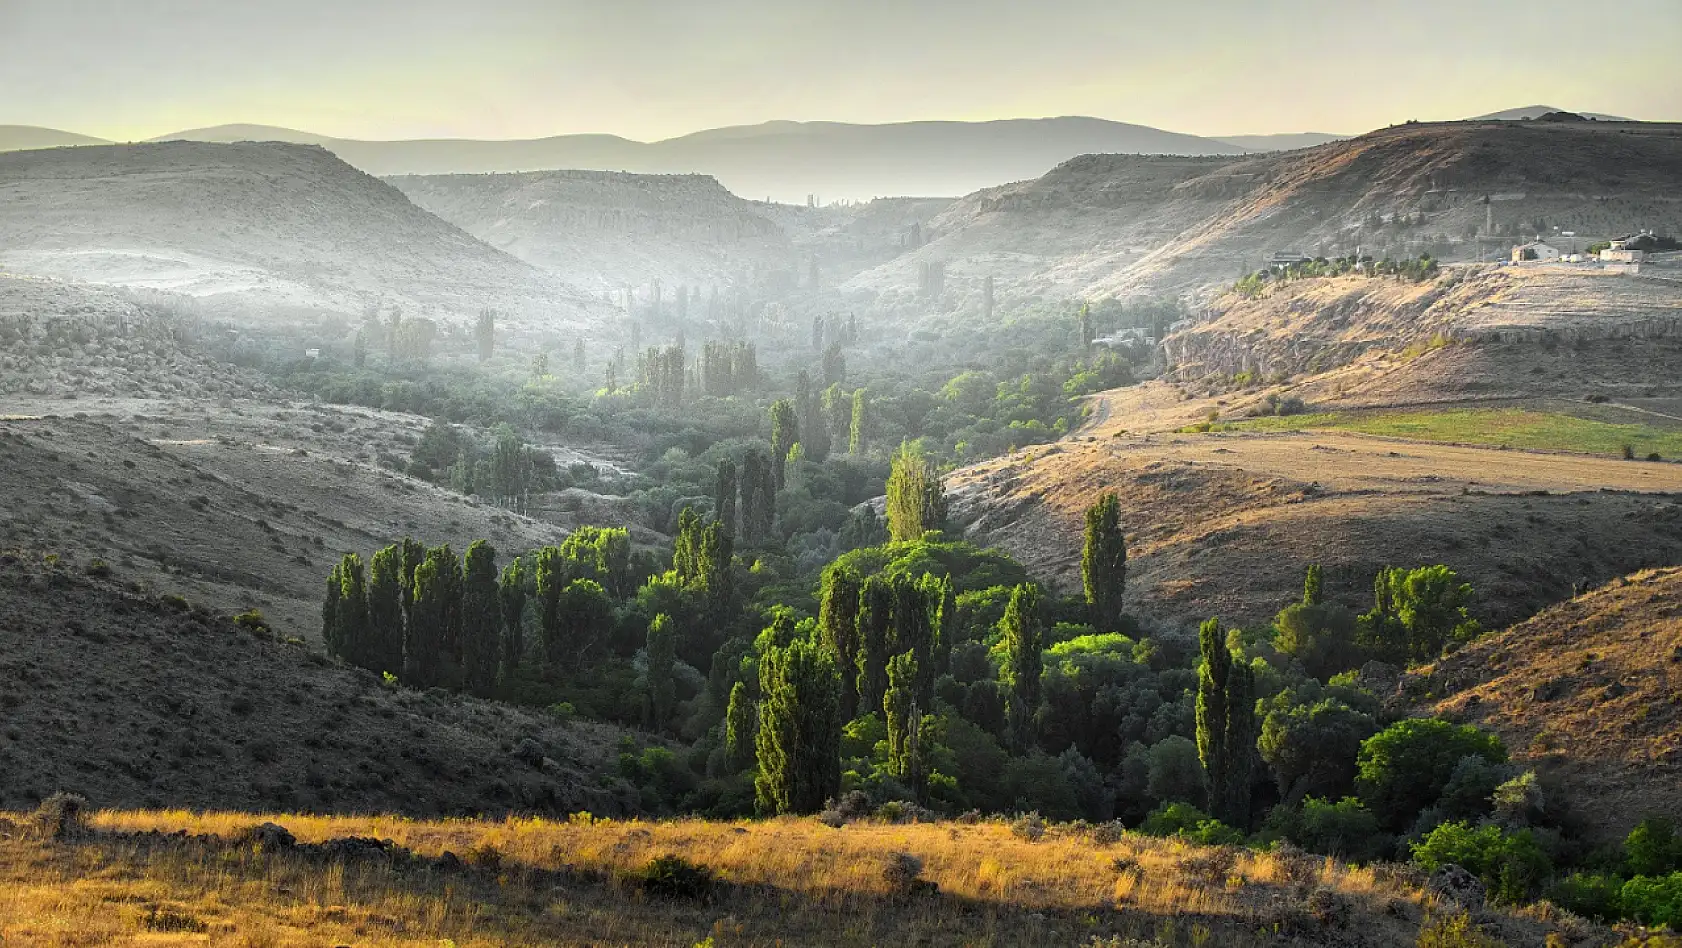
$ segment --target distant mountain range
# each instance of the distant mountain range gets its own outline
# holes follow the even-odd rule
[[[740,196],[804,204],[810,194],[820,201],[909,195],[958,196],[983,188],[1038,177],[1069,158],[1088,153],[1226,155],[1307,147],[1340,137],[1318,133],[1208,138],[1095,118],[1064,117],[973,122],[928,121],[876,125],[785,121],[712,129],[649,144],[611,135],[569,135],[527,140],[489,141],[458,139],[371,141],[335,138],[293,129],[256,125],[228,125],[168,133],[150,141],[188,140],[205,142],[276,141],[321,145],[359,169],[378,176],[569,170],[599,170],[662,174],[709,174]],[[0,151],[107,142],[50,129],[0,126]]]
[[[1494,120],[1509,121],[1534,119],[1546,114],[1572,111],[1552,106],[1542,105],[1534,105],[1526,107],[1511,109],[1474,117],[1472,121]],[[1575,114],[1600,121],[1629,122],[1633,119],[1601,113],[1585,112],[1575,112]]]

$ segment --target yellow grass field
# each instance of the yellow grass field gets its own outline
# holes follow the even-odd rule
[[[1108,838],[1089,828],[1054,826],[1032,841],[1004,822],[854,823],[836,829],[807,818],[756,822],[539,820],[425,822],[389,817],[107,811],[91,815],[88,830],[56,840],[35,838],[21,813],[0,822],[0,945],[18,945],[414,946],[589,945],[1113,945],[1412,945],[1434,903],[1406,873],[1344,867],[1318,857],[1211,848],[1129,834]],[[718,881],[709,899],[652,895],[627,874],[670,852],[711,869]],[[332,858],[303,845],[354,836],[391,840],[414,854],[404,858]],[[1506,932],[1512,944],[1538,943],[1556,925],[1522,913],[1486,912],[1484,924]],[[901,852],[916,857],[937,891],[908,894],[883,873]],[[241,835],[270,820],[289,829],[300,845],[266,850]]]

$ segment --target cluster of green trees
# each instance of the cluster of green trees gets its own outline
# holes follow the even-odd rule
[[[1269,284],[1348,275],[1354,273],[1370,277],[1394,276],[1398,279],[1417,283],[1435,278],[1440,269],[1438,261],[1427,253],[1418,257],[1395,260],[1388,258],[1375,260],[1372,256],[1324,258],[1266,267],[1246,275],[1235,284],[1234,290],[1242,296],[1257,297]]]

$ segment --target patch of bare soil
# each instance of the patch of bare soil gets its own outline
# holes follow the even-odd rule
[[[1515,759],[1534,766],[1561,785],[1573,810],[1605,838],[1620,837],[1648,814],[1682,819],[1682,568],[1639,572],[1553,607],[1504,631],[1490,635],[1404,680],[1403,690],[1430,712],[1492,729],[1503,737]]]
[[[1280,434],[1174,435],[1077,439],[960,470],[947,480],[955,518],[976,541],[1000,545],[1066,590],[1078,590],[1083,512],[1107,490],[1118,493],[1130,547],[1129,598],[1133,612],[1162,621],[1189,624],[1214,615],[1247,625],[1264,622],[1298,595],[1307,564],[1322,564],[1331,593],[1358,606],[1368,598],[1372,576],[1380,566],[1448,563],[1477,587],[1482,617],[1493,623],[1516,621],[1587,586],[1637,569],[1682,562],[1682,465],[1630,463],[1568,455],[1401,441],[1330,432]]]
[[[473,699],[387,687],[374,674],[338,665],[314,652],[235,625],[227,615],[139,591],[120,581],[83,575],[64,562],[44,568],[36,550],[31,562],[14,553],[0,554],[0,808],[24,809],[59,789],[79,792],[100,806],[398,813],[423,816],[575,811],[626,812],[636,804],[635,791],[597,776],[616,750],[617,730]]]

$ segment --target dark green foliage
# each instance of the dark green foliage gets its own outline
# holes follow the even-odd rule
[[[1027,748],[1036,741],[1035,717],[1040,701],[1044,620],[1039,589],[1031,584],[1022,584],[1014,588],[1000,625],[1006,660],[1000,670],[1000,678],[1006,689],[1006,719],[1013,743],[1020,748]]]
[[[833,658],[815,643],[799,639],[785,648],[773,648],[760,658],[760,679],[762,699],[756,743],[758,770],[756,793],[759,809],[768,814],[815,813],[838,791],[841,720],[839,710],[839,679]]]
[[[1200,628],[1200,654],[1196,715],[1198,752],[1206,773],[1210,811],[1224,822],[1246,828],[1249,824],[1250,791],[1255,755],[1256,728],[1254,707],[1255,691],[1253,674],[1248,664],[1234,661],[1218,619],[1209,619]]]
[[[881,706],[887,687],[887,664],[893,647],[893,622],[895,601],[891,581],[885,578],[872,576],[862,583],[857,611],[857,691],[860,712],[864,713]]]
[[[1309,606],[1319,605],[1323,603],[1323,588],[1322,571],[1320,565],[1316,563],[1308,566],[1305,577],[1303,598],[1302,603]]]
[[[743,540],[750,546],[763,543],[771,539],[775,516],[776,475],[770,459],[761,451],[751,450],[744,456],[740,482],[740,514]]]
[[[403,549],[395,544],[375,552],[370,565],[367,595],[369,631],[368,640],[368,667],[376,672],[398,674],[404,670],[405,611],[404,606],[406,580],[402,577]]]
[[[838,669],[842,669],[840,699],[843,720],[852,720],[859,712],[858,674],[851,672],[859,667],[859,615],[862,581],[857,573],[839,562],[827,567],[821,577],[818,625],[820,641],[835,659]]]
[[[915,693],[917,662],[914,653],[909,651],[893,656],[888,665],[888,687],[883,706],[887,731],[888,753],[887,768],[891,775],[908,783],[917,793],[921,791],[918,733],[922,712]]]
[[[1244,840],[1242,832],[1221,822],[1188,803],[1177,802],[1163,805],[1148,815],[1138,829],[1146,835],[1183,838],[1200,844],[1214,846],[1228,846],[1240,844]]]
[[[1150,798],[1164,803],[1201,803],[1207,799],[1206,783],[1196,743],[1188,737],[1170,734],[1148,749],[1146,759],[1147,765],[1145,789]]]
[[[831,448],[831,441],[827,421],[822,415],[819,398],[813,391],[809,375],[804,369],[798,373],[794,401],[799,439],[804,446],[808,461],[821,464],[827,459]]]
[[[706,867],[694,864],[679,856],[668,854],[652,859],[642,870],[628,874],[626,878],[634,882],[651,895],[668,898],[703,901],[710,897],[714,884],[714,874]]]
[[[580,526],[563,541],[560,550],[568,577],[574,579],[591,579],[601,584],[613,597],[622,599],[631,595],[635,590],[635,578],[632,574],[630,532],[624,528],[610,528],[591,526]]]
[[[638,357],[640,388],[649,402],[662,408],[675,409],[681,406],[684,400],[686,375],[686,361],[684,348],[681,343],[663,348],[651,348]]]
[[[894,455],[887,483],[886,508],[889,537],[892,542],[908,542],[920,540],[926,531],[942,529],[947,513],[947,503],[938,469],[924,454],[920,442],[904,442]]]
[[[1499,738],[1470,727],[1436,719],[1410,719],[1398,722],[1363,742],[1359,756],[1357,785],[1361,799],[1388,831],[1400,831],[1410,824],[1419,812],[1435,803],[1449,783],[1462,758],[1476,755],[1491,763],[1504,763],[1508,756]]]
[[[736,535],[737,527],[738,476],[736,464],[730,458],[721,458],[718,463],[715,482],[714,505],[714,517],[732,536]]]
[[[868,449],[869,427],[869,394],[865,389],[861,388],[854,391],[852,397],[849,430],[849,453],[855,456],[860,456]]]
[[[568,583],[558,596],[555,627],[545,629],[545,652],[549,662],[558,666],[581,660],[607,636],[612,615],[612,604],[604,588],[594,580],[578,579]]]
[[[503,647],[501,652],[506,672],[510,674],[519,668],[525,657],[524,617],[525,607],[533,586],[534,578],[523,557],[515,557],[500,573],[498,595],[505,636]]]
[[[481,309],[478,315],[475,328],[475,339],[478,357],[480,361],[488,360],[494,352],[495,340],[495,329],[496,311],[489,309]]]
[[[1672,929],[1682,928],[1682,872],[1675,872],[1661,877],[1638,876],[1627,881],[1619,891],[1618,903],[1621,914],[1653,926],[1667,926]]]
[[[1429,873],[1447,864],[1459,865],[1476,875],[1485,883],[1491,896],[1511,904],[1521,904],[1528,901],[1552,872],[1551,861],[1530,830],[1521,830],[1509,833],[1493,823],[1475,827],[1463,822],[1448,822],[1437,827],[1412,849],[1412,860]]]
[[[838,388],[846,382],[847,375],[845,354],[841,342],[837,341],[831,343],[825,348],[822,359],[822,367],[823,383],[827,386]]]
[[[1633,876],[1659,876],[1682,870],[1682,839],[1677,836],[1674,826],[1668,818],[1654,816],[1644,819],[1627,836],[1624,844],[1627,871]]]
[[[1336,802],[1309,795],[1296,804],[1285,804],[1275,808],[1268,818],[1267,833],[1283,837],[1311,852],[1332,856],[1344,861],[1367,862],[1384,857],[1392,842],[1382,831],[1375,816],[1356,799],[1349,796]]]
[[[488,695],[495,683],[501,659],[502,635],[502,616],[499,599],[498,575],[495,563],[495,550],[483,539],[470,544],[464,558],[463,585],[461,611],[461,660],[464,685],[476,694]]]
[[[1364,660],[1366,652],[1356,642],[1356,620],[1349,610],[1337,603],[1309,602],[1305,601],[1288,606],[1275,617],[1274,625],[1278,632],[1274,642],[1275,648],[1298,659],[1310,676],[1323,681],[1343,671],[1358,667]]]
[[[323,637],[330,652],[359,667],[370,667],[371,630],[363,562],[358,554],[350,553],[344,556],[329,576],[327,597],[323,609]]]
[[[654,731],[662,730],[671,719],[671,713],[676,700],[676,692],[674,679],[675,649],[675,632],[671,618],[664,614],[659,614],[648,625],[646,641],[648,712],[648,724]]]
[[[1300,701],[1295,692],[1285,691],[1264,703],[1265,714],[1257,744],[1261,757],[1273,771],[1281,795],[1288,803],[1311,796],[1337,800],[1354,791],[1356,760],[1364,741],[1375,733],[1378,727],[1370,716],[1357,711],[1338,699],[1326,698],[1311,703]]]
[[[775,490],[781,491],[786,483],[786,468],[789,452],[800,439],[799,422],[794,403],[787,399],[780,399],[772,403],[770,409],[771,427],[771,467]]]
[[[408,661],[408,680],[417,687],[432,687],[444,684],[456,676],[459,666],[459,646],[461,630],[462,578],[460,562],[447,544],[427,550],[425,558],[414,573],[413,597],[404,650]]]
[[[1087,510],[1085,516],[1085,535],[1081,562],[1084,592],[1094,627],[1101,631],[1115,631],[1121,628],[1123,596],[1125,587],[1127,551],[1125,540],[1119,521],[1119,502],[1115,493],[1107,493]]]

